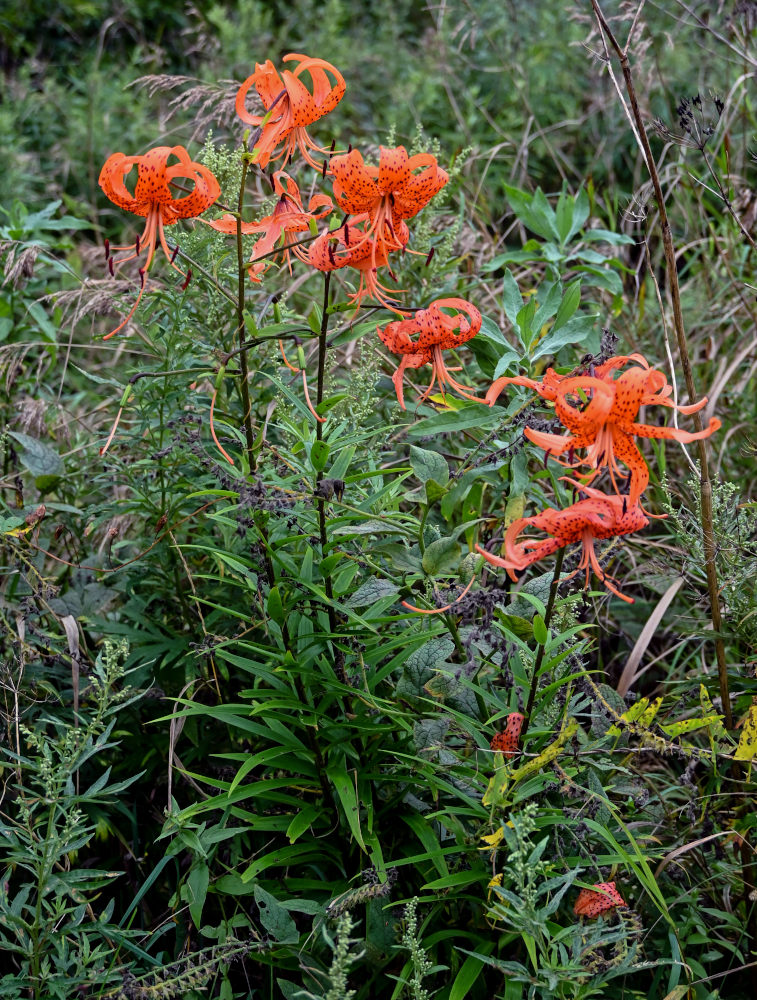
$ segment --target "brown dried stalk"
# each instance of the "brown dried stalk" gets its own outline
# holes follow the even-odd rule
[[[636,138],[642,149],[651,180],[658,209],[678,350],[690,402],[695,403],[697,398],[682,313],[674,245],[659,177],[639,107],[627,50],[628,46],[621,48],[597,1],[591,0],[592,6],[604,36],[619,60],[630,105]],[[713,525],[712,490],[705,440],[696,441],[700,468],[700,501],[706,576],[717,663],[720,694],[727,728],[733,729],[733,722],[724,642],[721,633],[722,625],[716,564],[716,549]],[[696,432],[703,428],[700,412],[693,414]]]

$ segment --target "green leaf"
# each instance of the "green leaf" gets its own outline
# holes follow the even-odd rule
[[[537,188],[533,196],[517,188],[505,185],[505,191],[508,202],[519,219],[528,228],[545,239],[553,239],[560,242],[560,235],[557,228],[555,214],[541,189]]]
[[[544,620],[540,614],[535,614],[533,621],[533,633],[535,641],[541,646],[545,646],[549,637],[549,632]]]
[[[353,836],[362,849],[366,851],[360,820],[359,806],[355,784],[353,778],[348,774],[345,763],[343,761],[336,765],[331,766],[326,769],[326,773],[335,789]]]
[[[209,869],[207,863],[199,860],[191,869],[182,893],[183,898],[188,902],[190,915],[195,926],[199,931],[201,924],[201,916],[207,894],[209,882]]]
[[[580,303],[581,292],[580,279],[571,283],[565,291],[561,302],[557,311],[551,331],[553,333],[567,322],[573,315],[576,311]]]
[[[602,228],[593,228],[585,231],[583,235],[583,239],[590,242],[599,241],[606,242],[612,245],[632,244],[636,242],[633,238],[625,234],[613,232]]]
[[[267,605],[267,612],[270,618],[280,626],[284,624],[286,617],[278,586],[274,585],[271,589],[268,596]]]
[[[593,334],[596,317],[584,314],[580,314],[570,319],[555,332],[551,332],[538,343],[531,357],[533,362],[544,355],[555,354],[561,347],[571,344],[581,344]]]
[[[350,608],[366,607],[385,597],[397,595],[400,589],[397,585],[388,580],[381,578],[372,578],[358,588],[345,603]]]
[[[532,296],[519,312],[516,319],[521,341],[528,349],[535,336],[540,332],[534,325],[534,318],[538,307],[536,297]]]
[[[324,468],[329,458],[330,448],[327,442],[320,440],[312,441],[310,448],[310,461],[313,468],[316,472],[321,472]]]
[[[465,961],[459,970],[452,985],[449,996],[449,1000],[464,1000],[477,980],[484,966],[484,961],[476,956],[469,954]],[[478,946],[483,954],[488,954],[494,947],[494,943],[481,941]]]
[[[294,843],[304,832],[308,830],[321,814],[322,810],[318,807],[310,805],[304,808],[293,818],[288,827],[286,833],[290,843]]]
[[[436,540],[427,546],[422,558],[422,565],[424,570],[428,575],[433,576],[455,568],[459,562],[461,554],[461,547],[454,537],[445,537]]]
[[[254,898],[258,906],[260,922],[276,941],[283,944],[292,944],[299,942],[299,933],[294,921],[287,911],[277,899],[257,884],[254,890]]]
[[[20,456],[22,462],[35,477],[46,476],[59,476],[63,470],[63,463],[57,451],[35,438],[22,432],[8,431],[8,435],[21,445],[23,449]]]
[[[503,279],[503,308],[508,319],[514,328],[517,328],[517,316],[523,306],[523,299],[518,285],[509,269],[505,271]]]
[[[432,480],[445,487],[449,480],[449,469],[446,460],[436,452],[410,445],[410,463],[417,477],[424,483]]]
[[[452,411],[444,411],[428,418],[424,418],[411,426],[408,430],[408,436],[412,438],[435,436],[448,433],[456,434],[463,430],[474,429],[485,431],[490,429],[497,425],[501,419],[501,415],[487,406],[479,404],[471,404]]]
[[[539,290],[539,304],[532,322],[533,333],[541,333],[546,322],[556,314],[563,299],[562,285],[558,280],[546,286],[542,285]]]

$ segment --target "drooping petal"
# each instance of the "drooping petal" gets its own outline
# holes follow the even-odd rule
[[[592,918],[620,907],[626,907],[627,905],[616,888],[615,881],[604,883],[599,883],[588,889],[582,889],[579,893],[573,908],[574,914],[578,916],[585,916]]]
[[[412,176],[408,155],[404,146],[393,148],[381,146],[377,182],[378,193],[383,196],[399,191],[408,184]]]
[[[351,214],[369,212],[380,197],[376,182],[364,162],[362,153],[354,148],[351,152],[331,157],[329,171],[334,177],[334,196],[342,210]]]
[[[707,438],[721,427],[721,421],[717,418],[713,417],[706,428],[696,432],[689,432],[678,428],[665,426],[661,427],[642,424],[632,423],[629,428],[629,432],[637,436],[655,439],[672,439],[684,444]]]

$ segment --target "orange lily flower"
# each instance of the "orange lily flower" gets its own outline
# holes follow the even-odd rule
[[[272,262],[268,258],[274,251],[282,235],[284,244],[290,234],[307,231],[312,220],[321,219],[333,210],[332,200],[326,195],[316,194],[310,199],[307,211],[303,206],[298,185],[284,170],[273,173],[274,193],[280,197],[271,214],[255,223],[242,223],[242,234],[262,233],[261,237],[255,244],[248,273],[253,282],[260,282],[263,275]],[[233,215],[227,214],[217,220],[206,222],[213,229],[226,234],[237,234],[237,220]],[[282,250],[282,259],[291,269],[290,252],[304,262],[308,262],[307,249],[294,246]]]
[[[309,137],[306,127],[333,110],[344,95],[346,87],[344,79],[337,69],[327,61],[291,52],[283,57],[283,62],[300,61],[293,71],[283,70],[281,76],[269,59],[263,64],[256,63],[255,72],[244,81],[236,95],[236,113],[245,122],[254,126],[262,126],[262,133],[253,151],[260,166],[265,167],[269,161],[284,157],[288,162],[298,147],[307,163],[320,170],[322,165],[316,162],[310,154],[309,149],[327,153]],[[263,115],[251,115],[246,108],[246,97],[253,84],[266,110]],[[300,77],[307,72],[312,80],[312,94],[307,88]],[[277,146],[283,142],[283,148],[273,156]]]
[[[622,462],[630,470],[629,505],[635,506],[649,483],[648,469],[633,437],[670,439],[685,443],[708,437],[722,425],[717,418],[711,418],[708,427],[696,432],[638,423],[636,419],[641,406],[658,404],[673,408],[684,414],[697,413],[707,402],[707,397],[693,404],[676,406],[670,398],[672,389],[661,372],[652,368],[641,355],[614,357],[594,371],[594,375],[560,376],[549,369],[541,385],[525,378],[511,379],[506,381],[535,388],[539,395],[555,402],[555,415],[570,433],[564,435],[544,433],[527,427],[524,432],[526,437],[553,457],[568,452],[570,457],[576,449],[587,449],[586,458],[575,462],[562,463],[570,466],[587,465],[593,470],[587,481],[594,479],[604,467],[608,468],[615,489],[619,493],[616,476],[622,475],[618,462]],[[491,405],[496,397],[495,387],[505,383],[500,378],[490,389],[486,399]],[[630,359],[638,363],[615,378],[614,371],[626,364]],[[570,400],[581,398],[580,393],[589,396],[587,404],[581,409]]]
[[[445,349],[455,349],[476,335],[481,327],[481,315],[473,305],[459,298],[438,299],[426,309],[419,310],[414,317],[389,323],[384,329],[377,328],[378,337],[394,353],[402,356],[402,360],[392,379],[400,407],[405,410],[403,391],[403,379],[406,368],[419,368],[427,363],[433,366],[432,381],[418,401],[423,403],[437,383],[443,394],[446,385],[465,398],[476,401],[481,399],[449,375],[450,370],[445,365],[441,352]],[[445,308],[457,310],[454,316],[441,311]],[[411,339],[411,334],[418,334],[416,342]]]
[[[397,306],[395,296],[402,291],[389,288],[378,280],[378,267],[388,266],[388,251],[379,249],[373,239],[366,238],[365,227],[368,222],[368,213],[361,213],[337,229],[325,232],[312,243],[308,255],[308,262],[317,269],[325,272],[352,266],[360,272],[360,283],[357,291],[349,297],[358,309],[364,298],[369,297],[395,312],[405,315]],[[400,248],[409,241],[409,230],[401,219],[393,234]]]
[[[413,217],[434,197],[448,181],[448,174],[437,165],[436,158],[430,154],[419,154],[409,157],[403,146],[392,148],[381,146],[378,167],[366,165],[360,152],[356,150],[330,158],[329,171],[334,178],[333,190],[336,201],[345,212],[355,215],[366,213],[368,218],[363,235],[363,241],[373,240],[372,253],[373,266],[390,251],[402,248],[405,244],[397,230],[401,221]]]
[[[597,490],[578,484],[573,484],[587,495],[587,499],[581,500],[562,511],[549,507],[535,516],[515,519],[505,533],[505,558],[496,556],[477,545],[476,549],[491,564],[506,569],[511,579],[516,580],[515,573],[569,545],[578,542],[582,543],[582,557],[578,568],[563,579],[570,579],[582,570],[586,571],[586,586],[591,568],[610,591],[628,603],[633,603],[633,599],[623,595],[606,575],[599,564],[594,548],[595,541],[626,535],[641,530],[649,524],[648,518],[639,506],[629,504],[627,498],[614,495],[606,495]],[[529,526],[542,530],[552,537],[539,540],[530,538],[517,542],[518,537]]]
[[[146,263],[139,270],[141,286],[136,302],[124,320],[103,339],[108,339],[124,327],[136,311],[147,284],[146,279],[158,240],[171,266],[185,278],[185,288],[191,275],[191,270],[185,274],[174,262],[178,248],[170,249],[166,241],[164,227],[175,224],[179,219],[197,217],[214,203],[220,194],[219,183],[208,168],[190,160],[187,150],[182,146],[161,146],[152,149],[142,156],[127,156],[119,152],[110,156],[103,165],[99,178],[99,185],[110,200],[123,209],[147,219],[142,235],[132,245],[113,247],[106,240],[106,255],[112,275],[115,266],[140,256],[143,250],[147,251]],[[178,180],[188,181],[195,186],[190,193],[175,198],[169,186]],[[135,165],[138,171],[133,195],[126,186],[126,178]],[[109,257],[112,250],[129,252],[120,258]],[[179,161],[169,165],[171,156]]]
[[[592,918],[627,905],[617,889],[614,881],[595,885],[590,889],[582,889],[579,893],[573,908],[574,913],[578,916],[585,916]]]

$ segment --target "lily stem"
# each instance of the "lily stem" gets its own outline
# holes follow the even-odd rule
[[[325,273],[321,323],[318,341],[318,359],[316,401],[316,411],[323,400],[327,351],[327,338],[329,318],[328,310],[331,272]],[[328,541],[326,519],[326,498],[315,495],[318,514],[321,555],[325,558]],[[336,613],[333,604],[333,587],[330,571],[324,574],[324,588],[328,602],[327,609],[330,630],[333,638],[337,629]],[[316,421],[316,441],[322,441],[323,423]],[[337,669],[343,659],[339,650],[334,645],[334,661]],[[319,474],[316,473],[316,488]]]
[[[246,152],[243,158],[238,202],[236,234],[238,272],[238,290],[236,306],[236,332],[241,348],[245,343],[245,287],[246,275],[244,267],[244,259],[242,237],[242,216],[244,201],[246,178],[249,164]],[[241,372],[240,377],[240,386],[243,410],[243,422],[245,430],[246,448],[250,472],[255,471],[256,465],[254,450],[254,437],[248,379],[249,372],[246,353],[243,349],[239,354]]]
[[[527,733],[537,690],[539,677],[545,654],[546,643],[540,644],[534,665],[530,688],[525,713],[525,719],[522,730],[522,737]],[[565,548],[560,548],[557,553],[556,562],[545,612],[544,621],[548,631],[554,609],[562,568]]]
[[[674,245],[661,184],[638,103],[634,82],[626,49],[621,48],[596,0],[590,0],[598,21],[607,40],[619,59],[639,142],[641,146],[653,187],[658,210],[678,350],[690,403],[694,403],[697,397],[683,319]],[[704,560],[718,673],[719,687],[726,727],[732,730],[734,726],[731,704],[725,647],[722,635],[722,623],[716,562],[716,549],[713,521],[712,485],[709,471],[706,442],[701,439],[696,442],[700,469],[700,502]],[[702,431],[703,426],[700,414],[696,411],[693,415],[696,432]]]

